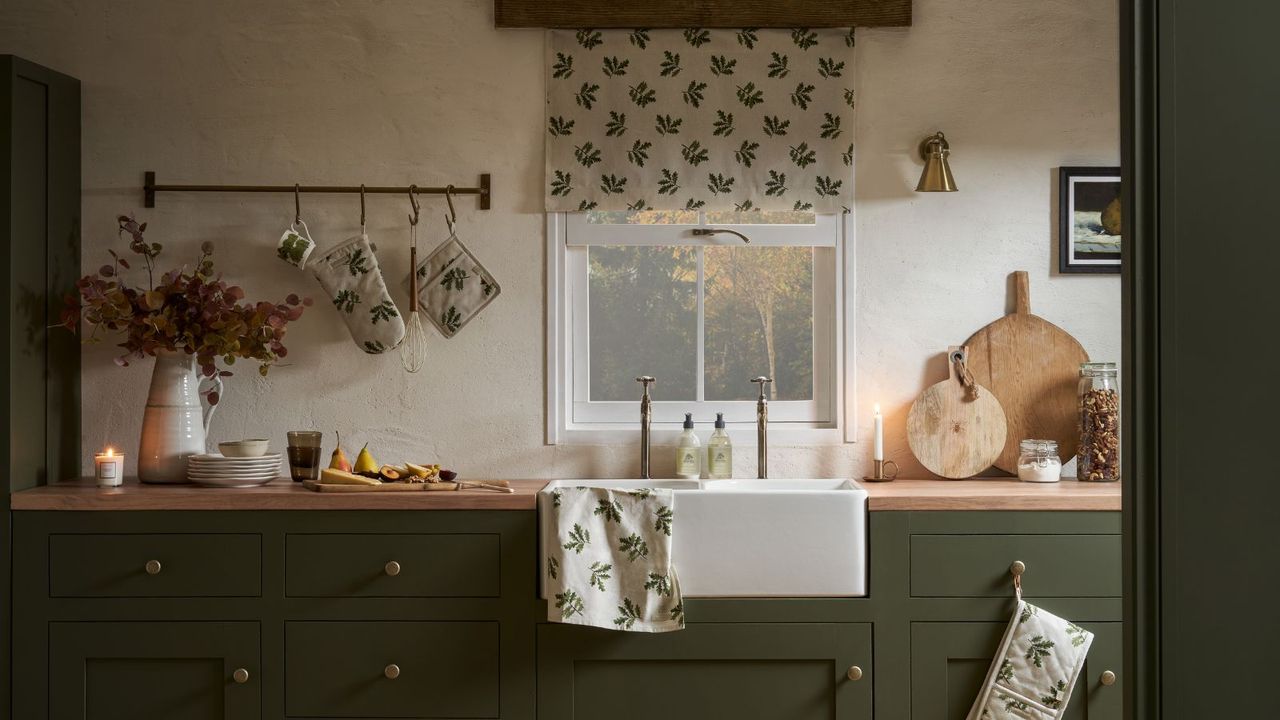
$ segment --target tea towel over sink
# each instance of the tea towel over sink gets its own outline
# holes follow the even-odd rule
[[[544,579],[550,621],[637,632],[668,632],[684,628],[682,599],[671,553],[674,495],[670,489],[619,490],[600,488],[567,487],[552,490],[550,520],[543,528]]]

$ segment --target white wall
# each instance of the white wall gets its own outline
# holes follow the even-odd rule
[[[637,468],[635,447],[544,447],[543,407],[542,33],[493,30],[490,0],[283,1],[7,0],[0,12],[0,48],[83,79],[84,268],[98,267],[116,240],[114,215],[134,211],[150,222],[149,238],[165,243],[164,265],[190,258],[204,239],[217,243],[217,266],[256,299],[318,293],[317,285],[273,258],[274,242],[293,216],[291,196],[161,194],[154,210],[141,209],[141,172],[155,169],[161,182],[262,183],[472,184],[481,171],[494,174],[494,210],[479,213],[472,200],[461,201],[462,236],[503,285],[503,295],[453,341],[431,335],[429,372],[407,377],[396,354],[373,358],[354,348],[333,309],[321,302],[289,330],[289,363],[262,379],[242,365],[214,422],[214,439],[265,436],[282,443],[285,429],[341,429],[349,449],[371,440],[385,458],[434,458],[477,477],[629,475]],[[1031,271],[1033,310],[1075,334],[1095,359],[1119,359],[1120,345],[1119,277],[1054,276],[1053,178],[1057,165],[1118,163],[1116,0],[916,0],[914,28],[860,31],[857,191],[857,393],[864,412],[877,399],[887,408],[887,451],[915,475],[904,435],[905,414],[916,393],[946,373],[938,354],[1005,311],[1005,275],[1016,268]],[[111,346],[84,349],[84,457],[109,441],[134,452],[149,373],[147,367],[116,368]],[[850,446],[772,449],[773,475],[856,475],[865,471],[868,442]],[[918,139],[939,127],[951,138],[959,194],[913,194]],[[370,197],[370,231],[387,266],[407,265],[406,200]],[[303,197],[303,215],[322,244],[355,232],[359,205],[354,196]],[[428,199],[427,246],[440,239],[442,199]],[[740,448],[738,473],[754,472],[753,450]],[[655,452],[656,471],[671,467],[666,452]]]

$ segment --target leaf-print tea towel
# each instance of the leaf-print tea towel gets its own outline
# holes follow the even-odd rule
[[[550,621],[632,632],[668,632],[684,628],[682,598],[671,558],[674,493],[668,489],[617,490],[598,488],[561,488],[550,492],[551,519],[543,528],[544,579]]]
[[[332,249],[311,264],[313,272],[347,326],[357,346],[367,353],[378,354],[389,351],[399,345],[405,334],[404,321],[389,294],[368,236],[362,233]]]
[[[1017,609],[1004,636],[982,689],[966,720],[1056,720],[1063,715],[1093,639],[1093,634],[1070,622],[1019,599]]]
[[[475,258],[452,232],[448,238],[418,265],[419,303],[427,317],[446,338],[452,338],[474,317],[500,294],[501,290],[495,279]]]

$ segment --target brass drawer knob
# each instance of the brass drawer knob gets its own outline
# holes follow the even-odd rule
[[[1106,670],[1101,674],[1099,682],[1104,686],[1111,686],[1115,684],[1117,677],[1115,673],[1110,670]]]
[[[144,568],[146,573],[150,575],[157,575],[161,572],[162,568],[160,561],[152,559],[146,562]]]
[[[847,671],[846,676],[851,681],[859,681],[863,676],[863,671],[858,665],[852,665]]]
[[[235,683],[240,684],[246,683],[249,679],[250,675],[248,670],[244,668],[239,668],[234,671],[232,676]]]
[[[402,569],[398,562],[393,560],[386,563],[384,567],[385,575],[394,577],[398,575]]]
[[[388,664],[384,669],[384,675],[386,678],[394,680],[400,676],[400,668],[395,664]]]
[[[1026,565],[1022,561],[1018,560],[1012,563],[1009,570],[1014,577],[1020,577],[1026,570]]]

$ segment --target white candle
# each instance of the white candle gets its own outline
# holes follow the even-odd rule
[[[880,461],[884,460],[883,447],[883,419],[881,413],[879,403],[874,404],[874,437],[873,460]]]
[[[109,447],[102,453],[95,454],[95,475],[99,487],[118,487],[122,485],[123,476],[124,454],[115,454],[113,448]]]

